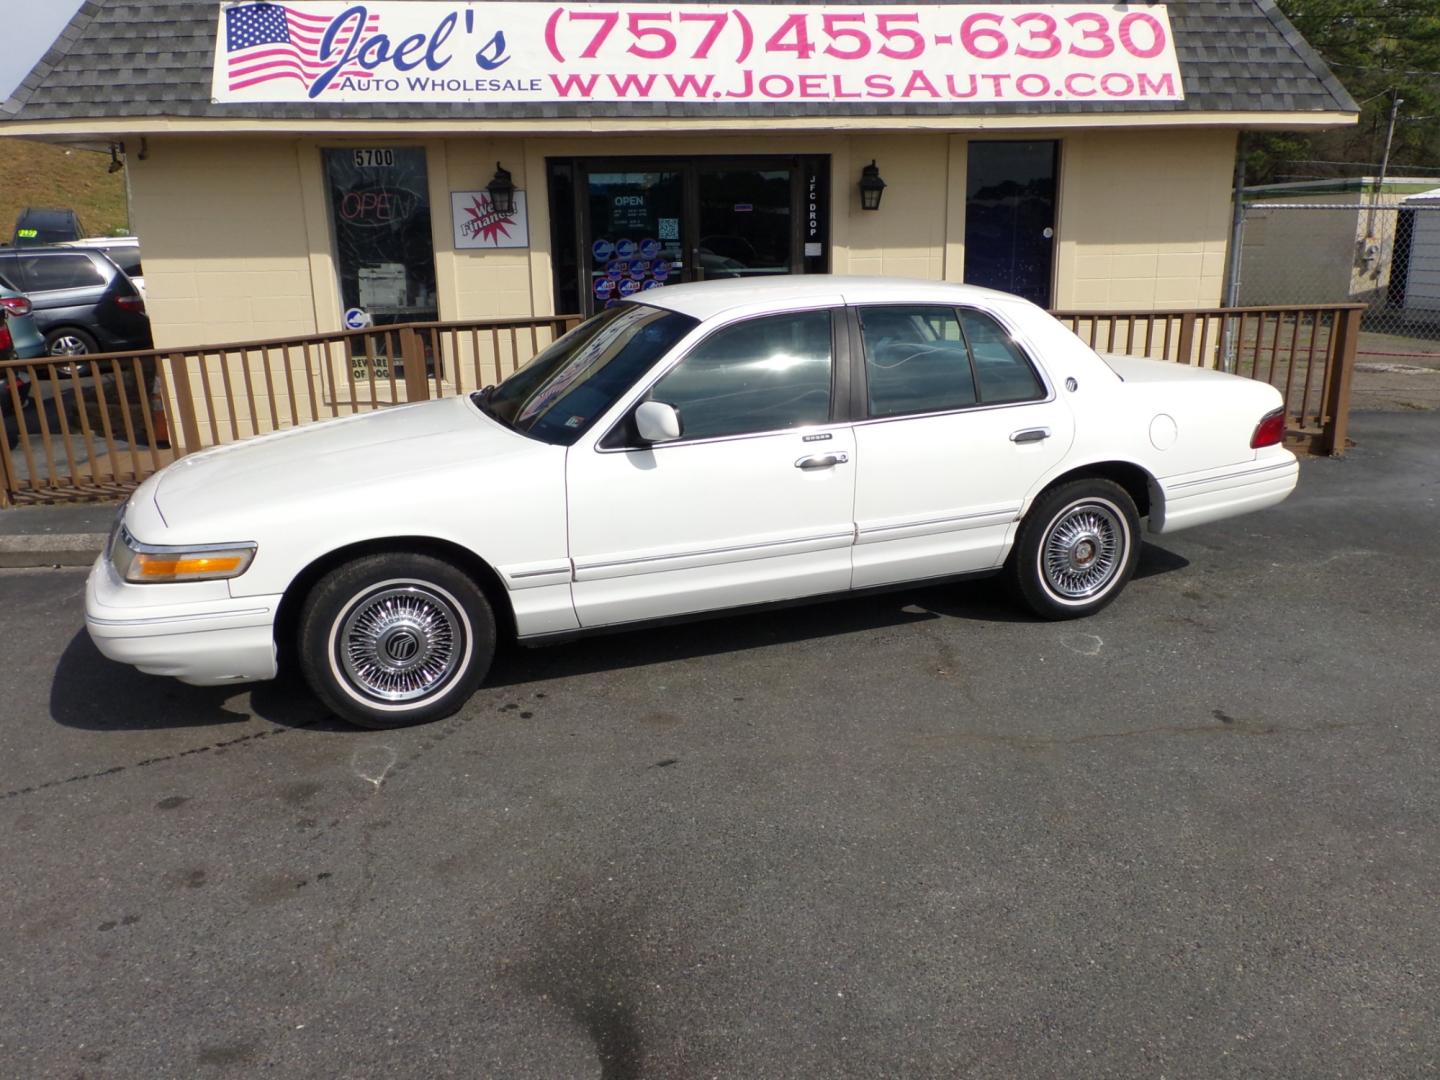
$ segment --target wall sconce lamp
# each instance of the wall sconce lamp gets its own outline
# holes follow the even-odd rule
[[[487,187],[493,210],[498,216],[509,216],[515,212],[515,188],[511,173],[503,168],[497,160],[497,170]]]
[[[861,177],[858,183],[862,210],[874,211],[878,210],[883,192],[887,185],[880,175],[876,162],[872,159],[871,163],[863,168]]]
[[[110,156],[111,160],[107,168],[107,173],[113,174],[125,168],[125,162],[118,155],[124,152],[124,143],[119,144],[112,142],[109,146]]]

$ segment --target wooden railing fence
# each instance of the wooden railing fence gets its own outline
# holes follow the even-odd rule
[[[207,447],[388,406],[468,393],[504,378],[580,320],[578,315],[412,324],[216,346],[85,357],[0,361],[0,374],[19,371],[24,379],[9,378],[0,393],[6,436],[0,440],[0,506],[119,498],[176,458]]]
[[[174,459],[207,447],[392,405],[472,392],[509,374],[580,320],[577,315],[414,324],[206,347],[70,358],[0,361],[0,376],[20,372],[24,379],[5,378],[0,389],[0,506],[120,498]],[[1176,312],[1057,313],[1058,318],[1099,351],[1121,352],[1223,369],[1269,382],[1286,395],[1291,443],[1312,452],[1342,453],[1351,380],[1362,304],[1324,307],[1239,308]]]
[[[1056,312],[1056,317],[1098,351],[1134,355],[1223,370],[1272,384],[1283,394],[1288,415],[1287,442],[1295,448],[1321,454],[1343,454],[1346,445],[1349,403],[1363,304],[1340,304],[1318,307],[1242,307],[1173,312]]]

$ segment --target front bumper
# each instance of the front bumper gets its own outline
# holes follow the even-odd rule
[[[102,555],[91,568],[86,587],[86,628],[102,655],[134,666],[145,673],[172,676],[192,685],[214,685],[271,679],[278,673],[274,626],[280,595],[231,598],[225,582],[133,585],[122,581],[107,557]]]

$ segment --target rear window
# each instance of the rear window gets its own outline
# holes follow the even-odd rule
[[[33,292],[105,285],[105,279],[88,255],[78,254],[43,257],[33,256],[22,260],[23,272],[29,290]]]
[[[141,261],[138,249],[130,248],[121,248],[117,249],[105,249],[105,254],[114,261],[125,274],[132,277],[143,276]]]

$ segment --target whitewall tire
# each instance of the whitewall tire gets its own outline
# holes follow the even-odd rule
[[[477,584],[464,571],[431,556],[395,553],[366,556],[339,567],[320,580],[307,597],[301,616],[299,639],[300,666],[316,695],[337,715],[365,727],[386,729],[436,720],[458,710],[483,680],[495,652],[495,622],[489,605]]]
[[[1020,594],[1032,611],[1046,619],[1071,619],[1093,614],[1115,599],[1132,576],[1138,556],[1139,516],[1133,500],[1120,485],[1105,479],[1080,479],[1051,488],[1038,498],[1019,529],[1011,566]]]

